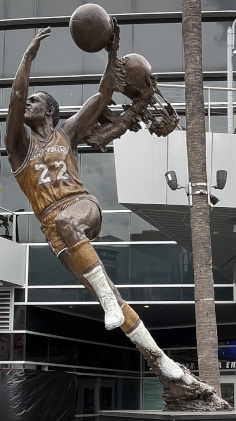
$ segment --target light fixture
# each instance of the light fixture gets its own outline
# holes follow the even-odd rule
[[[233,225],[233,233],[236,233],[236,222],[234,222]]]
[[[211,194],[210,195],[210,202],[214,207],[219,201],[219,199],[215,196]]]
[[[225,187],[227,179],[227,171],[225,170],[218,170],[216,173],[216,183],[218,183],[214,186],[212,186],[213,188],[222,190]]]
[[[183,188],[182,186],[178,185],[177,178],[175,171],[169,171],[165,173],[165,175],[166,181],[171,190],[175,191],[175,190]]]
[[[175,171],[169,171],[165,173],[166,181],[170,189],[174,191],[178,189],[185,188],[186,194],[189,199],[189,206],[192,206],[192,195],[199,195],[206,194],[208,197],[208,201],[209,205],[215,206],[219,201],[217,197],[211,194],[209,183],[204,182],[200,182],[194,183],[195,182],[188,183],[185,187],[178,185],[177,177]],[[216,173],[216,185],[210,187],[221,190],[225,188],[227,177],[227,170],[218,170]],[[192,187],[199,187],[198,191],[192,191]]]
[[[144,308],[149,308],[149,305],[144,305]]]

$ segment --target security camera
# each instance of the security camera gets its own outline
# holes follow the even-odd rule
[[[220,190],[224,189],[225,185],[226,185],[227,177],[227,171],[223,170],[218,170],[216,173],[216,180],[217,184],[215,186],[211,186],[214,187],[216,189],[220,189]]]
[[[177,177],[175,171],[169,171],[165,173],[165,175],[166,181],[171,190],[173,190],[173,191],[178,189],[179,187],[177,180]]]

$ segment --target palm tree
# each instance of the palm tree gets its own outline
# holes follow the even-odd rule
[[[212,269],[212,255],[210,229],[210,207],[208,203],[208,195],[204,193],[199,195],[198,191],[207,191],[206,152],[205,122],[203,88],[202,61],[201,0],[183,0],[183,8],[182,12],[185,71],[186,95],[186,121],[189,182],[192,186],[193,195],[190,210],[190,220],[191,226],[195,289],[195,306],[199,377],[214,387],[220,397],[220,379],[218,357],[218,343],[214,296],[214,287]]]

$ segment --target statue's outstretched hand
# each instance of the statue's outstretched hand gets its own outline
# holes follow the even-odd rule
[[[161,120],[159,121],[153,121],[150,127],[149,126],[149,131],[151,134],[155,133],[158,137],[162,136],[164,137],[166,136],[174,130],[177,126],[179,122],[179,118],[178,115],[173,107],[168,103],[169,104],[163,108],[165,108],[165,112]]]
[[[120,27],[118,26],[116,18],[112,17],[111,18],[113,27],[113,31],[111,39],[109,43],[106,48],[110,55],[113,52],[117,52],[118,48],[119,50],[120,32]]]
[[[51,28],[49,27],[48,27],[44,29],[40,29],[29,45],[25,53],[31,55],[33,59],[36,57],[38,50],[40,46],[41,41],[45,38],[49,36],[51,32]]]

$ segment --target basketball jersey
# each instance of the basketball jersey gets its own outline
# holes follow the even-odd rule
[[[39,218],[43,211],[49,206],[64,198],[72,195],[85,194],[89,193],[77,176],[77,160],[72,151],[69,140],[61,129],[54,131],[49,141],[44,143],[39,141],[30,134],[30,143],[27,155],[21,166],[13,173],[22,190],[28,198],[36,217]]]

